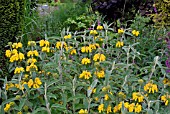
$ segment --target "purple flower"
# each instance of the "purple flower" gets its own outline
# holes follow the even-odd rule
[[[169,69],[170,67],[169,59],[165,61],[165,64]]]
[[[170,37],[170,32],[169,33],[168,31],[167,36]]]
[[[169,73],[170,73],[170,69],[167,69],[166,72]]]
[[[157,13],[157,10],[155,6],[154,8],[154,12]]]

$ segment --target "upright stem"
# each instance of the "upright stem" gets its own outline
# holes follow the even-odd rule
[[[88,114],[90,110],[91,99],[89,97],[88,102]]]
[[[47,98],[47,85],[45,81],[45,89],[44,87],[45,91],[44,97],[46,102],[46,106],[48,114],[51,114],[51,109],[50,111],[49,105],[50,105]]]

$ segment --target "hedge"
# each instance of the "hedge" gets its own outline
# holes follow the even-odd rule
[[[9,75],[8,70],[7,64],[5,56],[5,49],[7,48],[6,45],[11,41],[15,41],[17,34],[18,36],[20,32],[21,34],[22,28],[21,24],[24,20],[24,16],[23,18],[24,12],[24,8],[25,0],[0,0],[0,62],[0,68],[1,72],[0,77],[4,77],[8,75]]]

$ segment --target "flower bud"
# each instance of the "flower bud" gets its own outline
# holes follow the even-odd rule
[[[142,85],[144,81],[142,80],[144,79],[139,79],[138,82],[141,86]]]
[[[8,45],[11,46],[12,46],[12,42],[8,42]]]
[[[23,108],[25,112],[26,111],[27,112],[29,108],[26,104]]]
[[[18,95],[14,98],[17,100],[18,100],[22,97],[19,95]]]

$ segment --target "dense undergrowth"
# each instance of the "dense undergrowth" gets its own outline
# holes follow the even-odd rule
[[[0,108],[0,113],[15,114],[96,114],[100,113],[105,114],[133,114],[137,113],[142,114],[169,114],[170,87],[169,64],[170,58],[169,53],[170,37],[169,26],[162,26],[158,28],[157,24],[150,24],[152,18],[142,16],[138,14],[131,20],[124,22],[117,20],[116,24],[108,22],[104,22],[102,17],[97,13],[90,15],[85,11],[78,11],[74,16],[63,14],[60,19],[54,15],[64,11],[65,6],[69,6],[68,5],[62,6],[62,11],[56,11],[44,17],[44,20],[40,17],[33,12],[27,19],[28,22],[21,40],[17,38],[17,42],[9,42],[6,47],[9,49],[5,50],[5,55],[9,62],[9,73],[14,74],[10,77],[0,78],[3,83],[0,93],[2,101]],[[76,12],[75,5],[69,4],[74,6],[67,9],[68,12]],[[53,23],[58,22],[62,19],[62,23]],[[86,12],[86,13],[82,15],[80,12]],[[46,21],[46,25],[43,25],[45,19]]]

